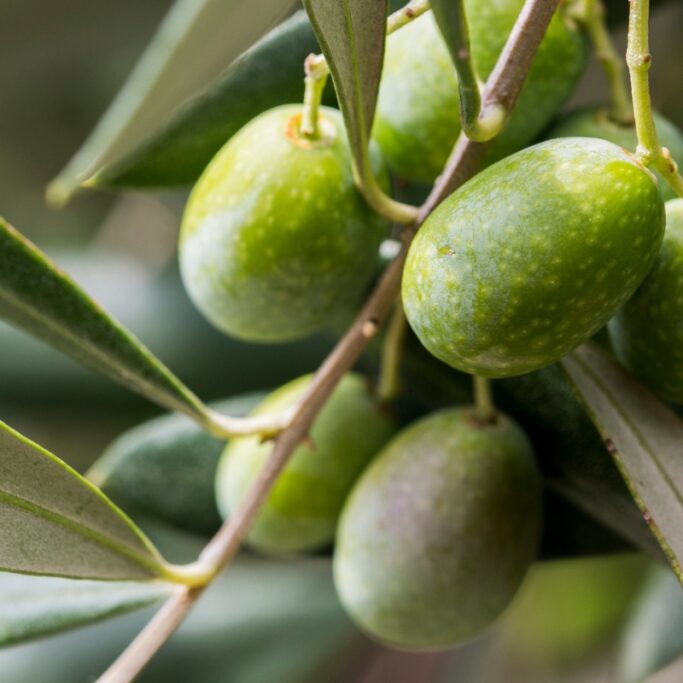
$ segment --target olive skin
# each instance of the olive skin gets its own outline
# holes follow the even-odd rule
[[[527,373],[554,362],[596,333],[632,295],[649,270],[659,250],[664,230],[664,206],[653,176],[628,152],[606,141],[593,138],[567,138],[543,142],[502,160],[474,177],[444,201],[426,221],[409,250],[402,285],[402,297],[407,318],[423,345],[435,356],[458,370],[489,377],[504,377]]]
[[[427,650],[451,648],[482,633],[507,608],[536,554],[540,524],[540,482],[529,441],[519,426],[502,413],[494,424],[478,424],[470,409],[460,408],[436,412],[402,430],[364,472],[349,497],[340,520],[334,556],[334,579],[341,602],[354,620],[366,633],[383,643],[400,649]]]
[[[303,337],[333,323],[339,308],[358,299],[374,272],[378,247],[388,230],[388,222],[370,209],[354,185],[350,150],[339,111],[321,107],[321,138],[313,142],[301,137],[298,131],[302,107],[291,104],[267,111],[245,126],[219,151],[195,185],[184,214],[180,235],[179,254],[183,281],[195,305],[217,328],[237,338],[257,342],[280,342]],[[386,174],[377,149],[371,149],[375,170],[381,182],[386,183]]]
[[[666,231],[661,249],[652,269],[634,295],[610,322],[608,328],[613,348],[619,360],[628,368],[631,373],[661,397],[676,402],[683,403],[683,199],[676,199],[666,203]]]
[[[327,546],[333,541],[338,518],[348,493],[357,478],[370,460],[397,430],[393,419],[383,411],[370,391],[363,376],[347,374],[336,388],[316,419],[310,431],[310,440],[297,448],[269,494],[252,527],[247,540],[251,546],[266,553],[283,554],[311,551]],[[216,490],[218,506],[224,518],[233,512],[254,482],[272,452],[273,442],[264,442],[257,436],[231,441],[222,455],[216,477]],[[312,376],[304,376],[285,385],[268,396],[252,414],[278,413],[294,406],[309,385]]]
[[[383,75],[379,93],[373,136],[380,146],[393,173],[404,179],[430,183],[440,174],[460,131],[459,102],[456,73],[449,53],[430,12],[388,37]],[[583,71],[587,53],[585,36],[564,16],[564,10],[560,8],[553,19],[535,58],[516,106],[502,133],[490,143],[485,163],[491,163],[532,143],[554,117],[574,88]],[[465,7],[467,13],[475,72],[485,81],[494,66],[523,4],[523,0],[466,0]]]
[[[638,144],[635,125],[626,125],[620,124],[610,119],[608,110],[603,107],[587,107],[569,113],[550,130],[547,135],[548,139],[563,137],[593,137],[603,139],[630,150],[635,150]],[[660,143],[669,150],[674,160],[679,166],[683,166],[683,134],[674,124],[660,114],[654,112],[653,114]],[[675,194],[669,185],[657,171],[653,170],[658,179],[660,192],[665,201],[674,198]]]

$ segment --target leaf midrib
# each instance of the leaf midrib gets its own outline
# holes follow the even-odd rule
[[[60,513],[40,505],[23,497],[12,494],[5,491],[0,491],[0,502],[21,510],[41,519],[74,533],[120,556],[149,571],[152,576],[158,576],[161,567],[154,557],[140,553],[124,543],[103,533],[99,532]],[[0,570],[17,571],[11,567],[4,567],[0,558]],[[49,573],[57,577],[58,574]],[[34,573],[28,571],[24,573]],[[62,576],[72,576],[66,574]],[[96,576],[92,578],[101,578]]]
[[[574,358],[589,376],[609,402],[622,420],[630,429],[636,438],[642,449],[649,455],[663,479],[667,484],[673,493],[680,507],[683,508],[683,496],[676,486],[674,481],[660,460],[655,451],[651,449],[646,438],[645,438],[626,412],[611,398],[612,394],[604,384],[601,379],[579,355],[575,353]]]

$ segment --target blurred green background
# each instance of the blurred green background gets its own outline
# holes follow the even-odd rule
[[[126,77],[170,4],[169,0],[94,2],[87,0],[5,0],[0,3],[0,80],[4,92],[0,113],[0,212],[46,251],[137,335],[203,398],[212,399],[248,390],[272,387],[316,367],[333,341],[323,336],[273,349],[242,344],[219,335],[194,311],[180,284],[175,259],[175,242],[184,193],[110,195],[87,192],[59,213],[45,207],[44,188],[81,144]],[[547,564],[537,567],[506,619],[493,634],[452,654],[415,656],[391,653],[370,645],[345,620],[333,595],[327,564],[312,560],[297,568],[246,557],[227,586],[217,586],[214,600],[209,596],[149,670],[142,680],[253,683],[276,681],[350,681],[362,683],[450,681],[493,683],[611,682],[621,628],[650,564],[639,557],[616,557]],[[0,417],[83,471],[117,433],[160,411],[22,334],[0,323]],[[5,683],[31,683],[93,680],[149,616],[149,611],[117,619],[90,629],[0,651],[0,679]],[[662,5],[654,15],[652,87],[657,108],[683,127],[683,89],[681,85],[683,3],[677,0]],[[593,63],[572,104],[602,101],[608,96],[602,75]],[[156,529],[170,555],[192,557],[199,540]],[[241,587],[258,580],[263,584],[283,582],[279,595],[255,595]],[[651,679],[660,683],[683,680],[683,669],[672,669]],[[618,31],[619,46],[625,46],[624,31]]]

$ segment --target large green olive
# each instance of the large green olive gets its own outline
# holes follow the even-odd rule
[[[664,206],[654,178],[634,157],[612,143],[592,138],[563,138],[542,143],[506,158],[483,171],[446,199],[426,221],[409,250],[403,281],[402,294],[407,318],[425,347],[438,358],[460,370],[493,378],[526,373],[554,362],[597,332],[632,295],[656,259],[664,232]]]
[[[341,307],[357,300],[374,272],[378,247],[388,229],[388,222],[371,211],[354,185],[350,151],[341,116],[335,109],[321,108],[320,138],[312,141],[299,134],[301,107],[292,105],[277,108],[260,115],[233,137],[217,154],[195,186],[184,214],[180,238],[180,262],[183,281],[195,304],[214,325],[229,334],[247,340],[265,342],[284,341],[303,337],[333,322]],[[375,171],[384,183],[385,173],[376,148],[372,149]]]
[[[664,398],[683,403],[683,198],[666,202],[667,226],[662,248],[652,269],[635,294],[611,321],[608,328],[613,347],[618,358],[634,375]]]
[[[460,131],[457,79],[450,55],[430,12],[389,37],[373,135],[379,144],[393,172],[402,178],[427,182],[433,181],[441,171]],[[561,8],[553,19],[535,58],[517,105],[501,135],[493,141],[487,153],[487,163],[493,162],[530,144],[549,123],[572,91],[582,73],[587,52],[585,39]],[[473,61],[477,74],[485,80],[493,68],[523,4],[523,0],[465,0],[470,30]]]
[[[420,420],[399,433],[365,471],[349,497],[340,520],[334,558],[335,581],[342,604],[363,630],[380,641],[395,647],[419,650],[452,647],[480,634],[502,613],[516,592],[537,550],[540,520],[540,481],[529,441],[519,426],[501,413],[494,424],[480,424],[470,409],[447,409]]]
[[[333,542],[338,517],[348,493],[361,471],[396,430],[394,420],[379,406],[363,377],[353,374],[346,374],[312,425],[309,441],[299,446],[286,466],[261,509],[248,537],[249,544],[260,550],[272,553],[288,553],[315,550]],[[272,452],[273,444],[256,437],[231,440],[220,461],[216,481],[217,503],[224,517],[234,511],[255,480]],[[279,413],[295,405],[310,384],[310,376],[304,376],[282,387],[268,396],[252,414]]]

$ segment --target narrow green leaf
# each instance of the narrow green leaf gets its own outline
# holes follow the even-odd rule
[[[605,440],[638,506],[671,563],[679,579],[683,581],[681,562],[683,557],[683,461],[680,454],[683,441],[683,422],[674,412],[648,392],[614,361],[595,346],[585,345],[563,359],[562,365],[587,412]]]
[[[137,147],[121,161],[99,171],[87,184],[97,187],[162,187],[193,184],[214,155],[234,134],[254,117],[271,108],[286,103],[302,102],[303,96],[304,61],[308,54],[319,52],[319,47],[305,12],[299,11],[264,37],[235,61],[199,95],[177,111],[170,124],[151,137],[147,143]],[[331,96],[324,99],[331,104],[335,99]]]
[[[172,588],[170,584],[155,582],[109,582],[30,576],[5,573],[0,575],[0,647],[22,642],[96,622],[150,605],[169,595]]]
[[[182,415],[167,415],[146,422],[122,434],[105,451],[88,473],[87,478],[125,509],[164,521],[178,528],[199,534],[211,534],[218,530],[221,520],[215,500],[214,481],[219,458],[225,446],[224,440],[213,437]],[[236,417],[247,415],[264,397],[264,393],[252,393],[231,398],[212,405],[216,409]]]
[[[0,562],[0,571],[79,578],[115,580],[138,580],[168,575],[167,566],[157,551],[132,521],[91,484],[62,461],[0,421]]]
[[[675,575],[664,568],[655,567],[635,605],[620,645],[616,668],[617,674],[615,680],[619,683],[641,683],[679,658],[683,656],[683,592]]]
[[[36,247],[0,217],[0,317],[38,337],[79,361],[168,409],[183,412],[205,424],[210,420],[208,408],[132,335],[103,310]]]
[[[295,4],[294,0],[229,0],[176,0],[127,81],[85,144],[48,188],[48,199],[58,205],[65,203],[82,183],[104,166],[119,160],[168,123],[177,107],[199,91],[285,14]]]
[[[481,100],[479,86],[472,62],[472,57],[469,39],[469,33],[464,0],[431,0],[430,4],[435,20],[449,50],[457,75],[460,100],[460,118],[463,129],[469,134],[479,115],[481,106]]]
[[[329,66],[357,168],[362,177],[369,172],[368,144],[374,116],[383,63],[388,0],[304,0],[304,4]]]

